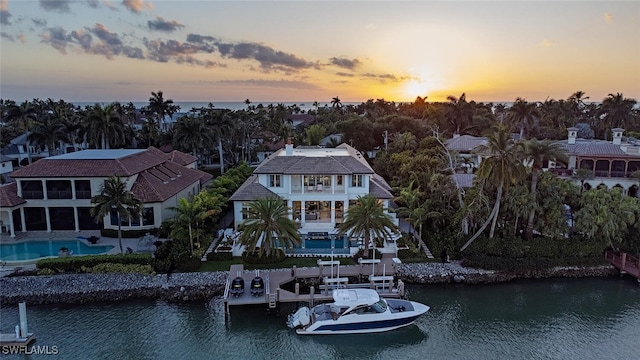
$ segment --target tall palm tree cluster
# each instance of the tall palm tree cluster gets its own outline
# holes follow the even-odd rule
[[[569,205],[576,214],[587,205],[580,202],[580,191],[557,183],[550,175],[541,172],[541,164],[551,159],[561,164],[563,157],[550,141],[566,138],[568,127],[578,127],[580,137],[608,139],[613,128],[622,127],[628,135],[640,137],[640,113],[635,100],[614,92],[599,102],[591,102],[584,92],[577,91],[566,99],[531,102],[519,97],[511,104],[482,103],[467,99],[466,94],[451,96],[444,102],[428,102],[426,97],[418,97],[412,103],[397,103],[383,99],[369,100],[359,105],[344,105],[338,96],[331,99],[331,106],[320,107],[317,101],[309,112],[312,121],[294,128],[290,116],[303,111],[297,106],[255,104],[245,99],[246,109],[237,110],[217,109],[211,103],[205,107],[192,109],[178,119],[172,129],[164,123],[181,109],[161,91],[151,93],[148,106],[138,109],[131,103],[97,104],[81,108],[65,101],[43,100],[24,101],[0,100],[2,147],[13,137],[27,132],[32,143],[55,154],[65,151],[63,144],[77,148],[101,148],[161,146],[171,144],[174,148],[191,153],[200,158],[217,158],[223,171],[244,161],[254,161],[261,142],[276,142],[291,138],[295,145],[317,143],[318,139],[329,134],[340,133],[343,141],[363,152],[388,147],[373,162],[374,168],[396,188],[402,210],[415,228],[465,235],[463,247],[468,246],[481,234],[492,236],[504,233],[517,233],[529,238],[542,229],[556,235],[567,233],[565,218],[565,205]],[[464,134],[487,137],[488,145],[482,149],[484,158],[473,187],[464,189],[449,176],[459,165],[456,156],[444,150],[443,139]],[[510,133],[519,133],[519,142],[512,141]],[[135,124],[146,118],[141,130]],[[586,209],[581,219],[589,218]]]

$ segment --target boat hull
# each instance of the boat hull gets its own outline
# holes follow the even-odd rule
[[[311,331],[304,329],[296,329],[296,333],[302,335],[315,335],[348,334],[353,334],[374,333],[390,331],[404,327],[413,324],[420,315],[416,315],[408,318],[362,323],[338,324],[331,324],[323,325]]]
[[[354,315],[346,317],[342,317],[337,320],[328,320],[318,321],[306,327],[296,329],[296,333],[302,335],[319,335],[342,334],[355,334],[385,332],[393,330],[413,324],[418,318],[429,310],[428,306],[419,303],[411,302],[414,310],[402,312],[401,316],[397,313],[393,315],[388,315],[383,318],[366,321],[362,321],[361,315]]]

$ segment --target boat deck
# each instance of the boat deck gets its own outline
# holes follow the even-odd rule
[[[302,302],[311,303],[328,301],[332,300],[331,290],[337,288],[373,288],[383,297],[402,297],[403,289],[394,288],[393,282],[397,260],[390,258],[384,258],[374,264],[347,265],[343,266],[337,265],[333,262],[319,261],[319,267],[312,267],[255,271],[245,271],[242,264],[231,265],[226,285],[224,298],[228,309],[232,306],[269,304],[269,308],[275,308],[280,303],[295,303]],[[315,278],[322,279],[323,284],[311,294],[301,294],[285,290],[280,287],[285,284],[293,282],[297,279],[308,279]],[[265,283],[265,290],[262,296],[252,296],[250,292],[251,280],[257,276],[262,277]],[[245,281],[245,290],[241,295],[235,296],[230,293],[230,285],[233,279],[239,276]],[[364,282],[356,283],[348,283],[348,277],[359,277]]]

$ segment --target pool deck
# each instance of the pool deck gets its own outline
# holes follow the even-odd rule
[[[54,231],[50,232],[42,231],[36,231],[20,232],[16,234],[16,237],[12,238],[7,234],[0,234],[0,244],[13,244],[25,241],[52,240],[80,240],[88,238],[92,236],[96,236],[100,238],[96,245],[104,246],[111,245],[115,247],[107,253],[110,254],[120,254],[118,238],[101,237],[99,229],[92,231],[82,231],[78,232],[72,231]],[[31,263],[27,262],[21,263],[0,263],[0,277],[13,273],[18,268],[25,270],[30,270],[35,269],[35,262]],[[142,251],[145,249],[138,249],[139,238],[122,238],[123,249],[131,248],[135,252]],[[88,241],[84,240],[88,246],[92,246]]]

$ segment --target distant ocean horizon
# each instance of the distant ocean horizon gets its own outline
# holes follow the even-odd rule
[[[174,105],[180,106],[180,112],[187,112],[194,108],[198,109],[204,107],[208,107],[210,103],[212,103],[215,109],[243,110],[250,106],[257,106],[261,104],[265,107],[271,104],[275,105],[282,104],[289,106],[297,105],[302,110],[306,112],[310,110],[316,110],[313,105],[314,101],[304,102],[252,102],[248,105],[243,101],[236,102],[208,102],[186,101],[174,101]],[[98,103],[102,105],[106,105],[113,102],[103,102],[99,101],[93,102],[75,102],[71,101],[70,103],[81,107],[94,105]],[[141,108],[149,105],[148,101],[143,101],[139,102],[133,101],[132,102],[136,108]],[[330,102],[318,102],[318,107],[320,108],[333,106]],[[340,102],[343,106],[352,105],[356,106],[363,102]],[[121,101],[121,104],[127,104],[130,102]]]

